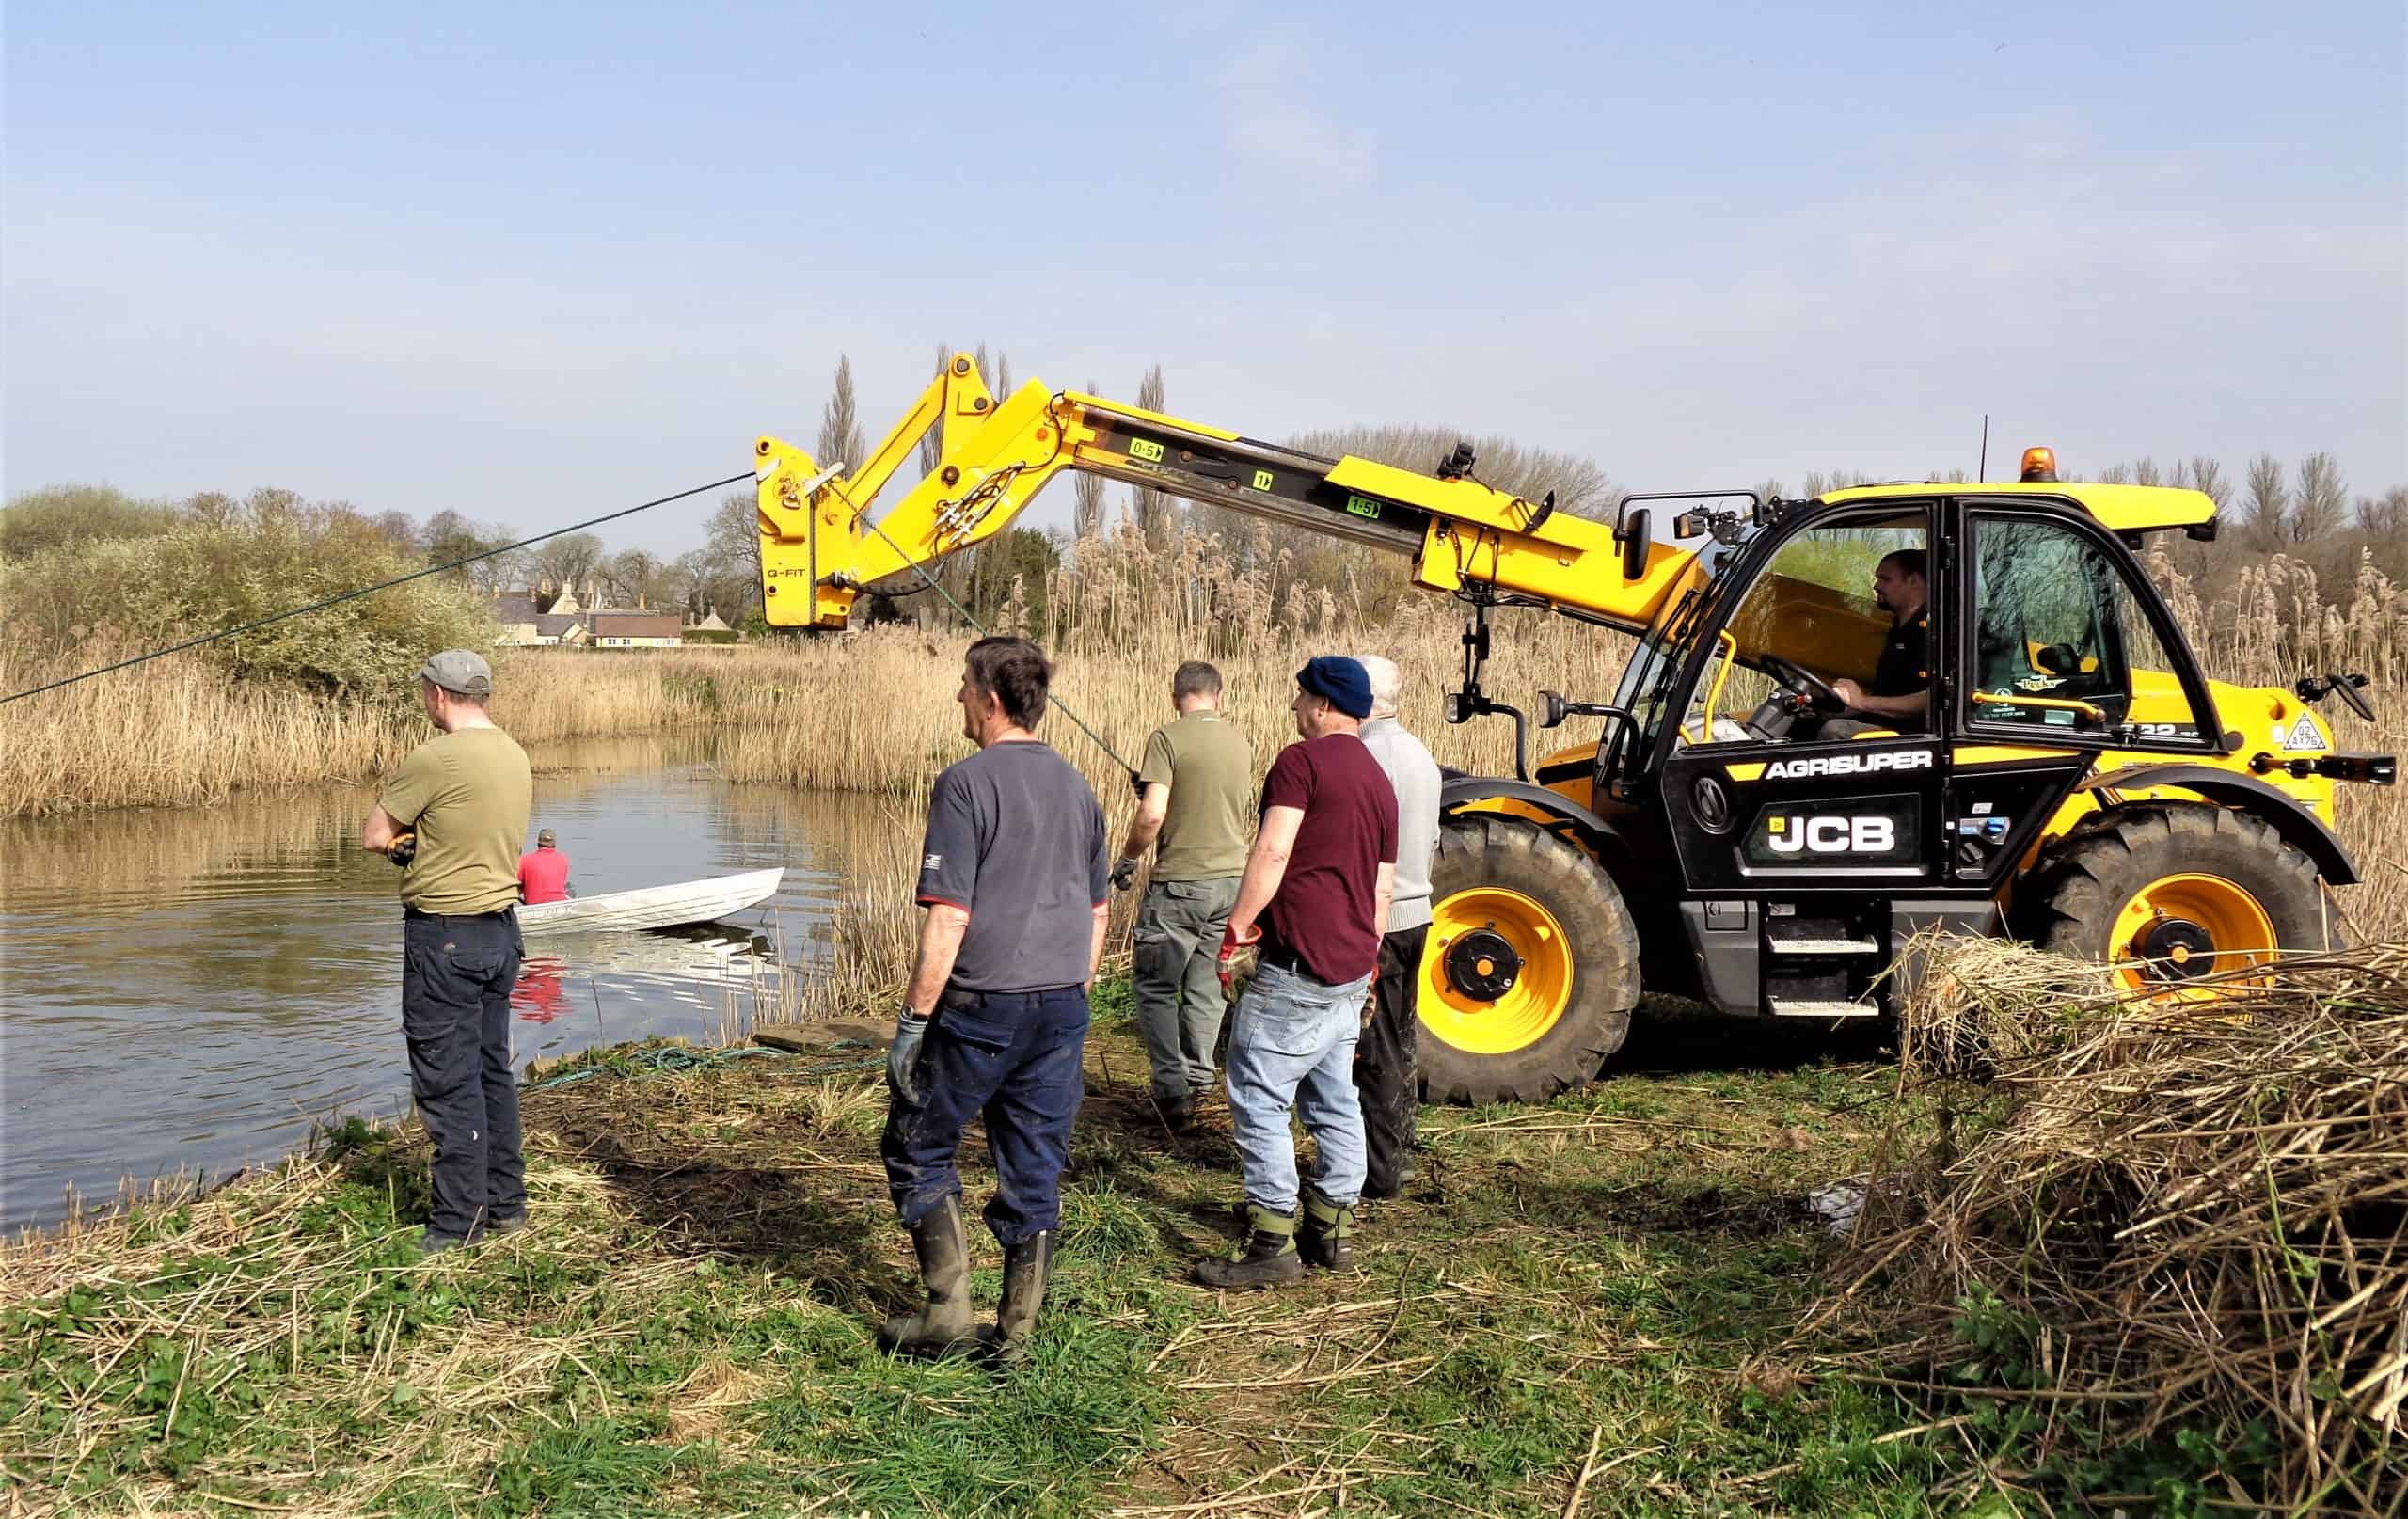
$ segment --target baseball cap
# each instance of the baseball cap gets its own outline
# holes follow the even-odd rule
[[[470,650],[455,649],[441,652],[430,657],[419,672],[420,677],[454,693],[482,699],[490,696],[493,687],[490,666],[484,657]]]
[[[554,831],[547,828],[538,831],[537,842],[539,847],[555,847],[557,842]]]

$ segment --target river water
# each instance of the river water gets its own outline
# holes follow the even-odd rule
[[[220,1175],[274,1162],[306,1140],[312,1123],[344,1114],[391,1116],[407,1110],[407,1074],[399,1021],[400,921],[393,866],[356,847],[372,791],[333,786],[191,810],[143,810],[0,822],[0,1228],[55,1223],[76,1194],[105,1201],[125,1179]],[[897,858],[879,839],[905,822],[878,800],[724,783],[694,740],[633,739],[537,748],[534,826],[556,830],[579,895],[774,866],[786,868],[779,894],[719,926],[671,931],[533,938],[512,1005],[515,1064],[655,1034],[711,1037],[772,1005],[782,979],[806,974],[827,953],[829,910],[856,862]]]

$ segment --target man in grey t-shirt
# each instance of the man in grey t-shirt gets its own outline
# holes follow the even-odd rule
[[[1037,645],[1024,639],[987,638],[970,646],[959,695],[965,732],[980,752],[943,771],[933,787],[916,898],[927,911],[889,1064],[890,1109],[880,1147],[892,1200],[912,1239],[928,1296],[926,1307],[888,1322],[878,1336],[884,1348],[916,1355],[958,1354],[974,1345],[957,1154],[965,1123],[983,1112],[998,1185],[983,1214],[1006,1251],[1002,1304],[988,1343],[1006,1357],[1024,1354],[1047,1285],[1069,1136],[1083,1092],[1082,1063],[1090,987],[1107,926],[1109,875],[1102,813],[1085,781],[1033,733],[1045,710],[1051,668]]]
[[[1395,890],[1380,952],[1371,1021],[1357,1047],[1354,1074],[1364,1116],[1367,1161],[1364,1198],[1394,1197],[1416,1174],[1412,1156],[1418,1103],[1416,1064],[1421,961],[1432,919],[1432,866],[1439,831],[1441,775],[1427,748],[1397,720],[1402,676],[1394,661],[1375,656],[1357,656],[1370,680],[1373,710],[1358,735],[1391,782],[1397,796],[1399,826]]]

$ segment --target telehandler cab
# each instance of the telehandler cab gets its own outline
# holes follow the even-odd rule
[[[2118,966],[2135,989],[2189,998],[2280,956],[2340,946],[2329,888],[2359,878],[2332,827],[2337,782],[2393,783],[2392,756],[2338,752],[2313,704],[2332,694],[2364,717],[2363,676],[2310,672],[2292,688],[2244,688],[2207,678],[2132,550],[2154,531],[2213,537],[2215,504],[2194,490],[2057,482],[2046,450],[2031,451],[2018,483],[1878,484],[1788,502],[1742,491],[1625,497],[1609,526],[1489,488],[1463,448],[1428,476],[1351,456],[1333,460],[1035,382],[995,399],[967,355],[956,355],[867,459],[848,472],[771,437],[755,445],[766,615],[779,626],[841,628],[864,588],[991,538],[1061,470],[1079,469],[1403,553],[1417,582],[1466,607],[1465,675],[1447,718],[1509,717],[1527,756],[1526,716],[1481,688],[1495,608],[1538,607],[1638,637],[1616,689],[1577,698],[1542,691],[1539,728],[1600,719],[1599,737],[1517,763],[1514,777],[1449,777],[1421,999],[1423,1090],[1431,1100],[1535,1100],[1592,1079],[1624,1041],[1641,988],[1700,999],[1737,1017],[1847,1020],[1893,1012],[1912,965],[1892,966],[1910,935],[1929,927],[2010,936]],[[939,461],[874,524],[867,510],[929,429],[939,430]]]

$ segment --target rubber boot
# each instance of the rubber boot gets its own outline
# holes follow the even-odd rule
[[[889,1352],[920,1358],[938,1358],[965,1353],[977,1344],[969,1292],[966,1239],[958,1196],[948,1195],[911,1230],[928,1302],[919,1311],[886,1321],[877,1335],[879,1345]]]
[[[1048,1229],[1006,1248],[1002,1295],[995,1325],[979,1333],[991,1357],[1006,1364],[1026,1360],[1034,1337],[1036,1324],[1047,1288],[1055,1234]]]
[[[1308,1188],[1304,1196],[1303,1212],[1296,1239],[1299,1253],[1306,1264],[1334,1271],[1351,1270],[1353,1265],[1349,1237],[1353,1231],[1354,1209],[1334,1204]]]
[[[1231,1258],[1209,1258],[1197,1263],[1194,1270],[1195,1279],[1203,1285],[1220,1289],[1252,1290],[1291,1284],[1304,1277],[1304,1265],[1296,1247],[1297,1218],[1292,1214],[1280,1214],[1250,1203],[1247,1208],[1249,1232],[1244,1248]]]

